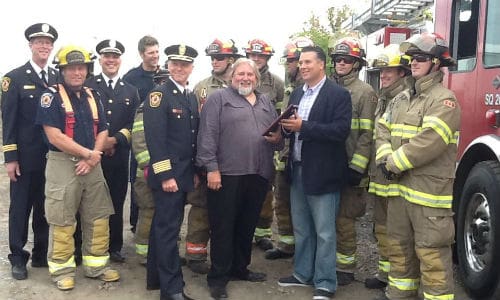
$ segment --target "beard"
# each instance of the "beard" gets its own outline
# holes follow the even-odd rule
[[[253,91],[253,85],[247,86],[243,86],[243,85],[241,82],[238,87],[238,93],[243,96],[247,96],[251,94]]]

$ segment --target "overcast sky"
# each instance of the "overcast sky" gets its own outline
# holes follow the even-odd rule
[[[191,77],[192,86],[199,80],[209,76],[211,68],[209,59],[205,56],[204,49],[215,38],[226,39],[233,38],[240,51],[250,39],[257,38],[263,39],[274,47],[276,52],[270,62],[271,70],[280,76],[284,77],[284,68],[277,63],[289,36],[302,30],[303,24],[312,14],[322,17],[326,26],[326,8],[336,5],[342,6],[348,0],[308,0],[299,2],[264,0],[241,1],[221,0],[204,1],[200,0],[162,1],[158,0],[140,1],[126,1],[86,0],[82,1],[62,0],[14,0],[2,5],[2,15],[0,22],[3,43],[0,58],[0,73],[5,73],[13,68],[24,64],[30,57],[28,45],[24,37],[24,31],[29,25],[39,22],[46,22],[54,26],[60,35],[52,52],[53,56],[62,45],[72,44],[83,46],[95,52],[95,46],[99,41],[109,38],[118,40],[123,43],[126,49],[122,59],[121,74],[140,63],[140,58],[137,49],[137,42],[144,35],[149,34],[159,39],[161,56],[160,63],[164,63],[166,58],[162,49],[173,44],[184,43],[197,49],[200,55],[195,61],[195,68]]]

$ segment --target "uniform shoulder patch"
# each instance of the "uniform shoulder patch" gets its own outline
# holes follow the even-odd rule
[[[43,93],[41,97],[41,102],[40,104],[42,108],[48,108],[50,107],[54,96],[50,93]]]
[[[456,105],[455,101],[454,101],[447,99],[443,101],[443,103],[444,105],[449,107],[451,108],[455,108],[456,106]]]
[[[162,93],[160,92],[151,92],[150,95],[149,103],[152,108],[156,108],[160,106],[161,101],[162,97]]]
[[[9,90],[10,82],[11,84],[11,79],[8,77],[3,77],[2,84],[2,90],[3,92],[7,92]]]

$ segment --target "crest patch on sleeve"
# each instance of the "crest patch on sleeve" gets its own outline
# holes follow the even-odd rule
[[[9,77],[4,77],[2,81],[2,90],[3,92],[7,92],[9,89],[10,84],[11,80]]]
[[[456,107],[456,103],[454,101],[450,100],[446,99],[448,100],[444,100],[443,103],[446,107],[447,106],[451,108],[455,108]]]
[[[150,107],[155,108],[159,107],[161,102],[162,94],[161,92],[151,92],[149,101]]]
[[[41,97],[41,102],[40,104],[42,108],[49,108],[51,105],[53,98],[53,94],[49,93],[44,93]]]

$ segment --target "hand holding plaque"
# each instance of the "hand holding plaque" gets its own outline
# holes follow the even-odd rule
[[[292,104],[287,107],[287,108],[279,117],[275,119],[262,135],[265,136],[269,136],[270,132],[275,132],[278,128],[279,124],[281,120],[290,118],[293,114],[294,115],[298,108],[298,105],[294,105]]]

